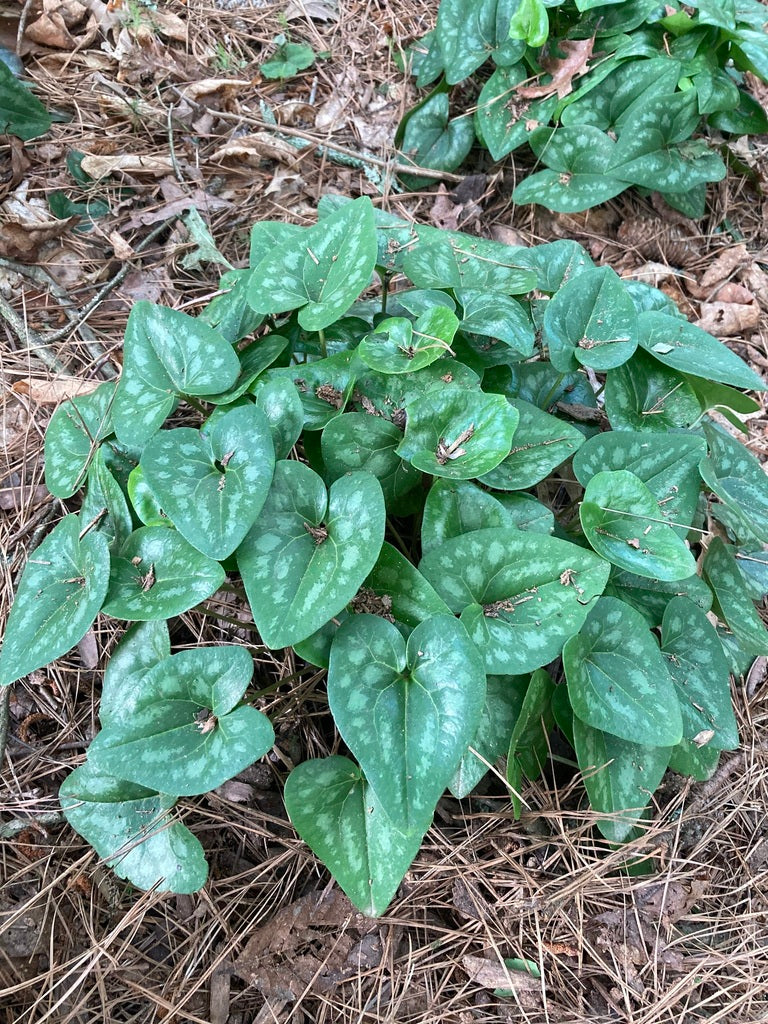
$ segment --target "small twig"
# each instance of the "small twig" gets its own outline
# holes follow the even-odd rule
[[[21,57],[21,50],[27,22],[30,11],[35,0],[25,0],[25,2],[20,17],[16,38],[16,55]]]
[[[10,687],[5,686],[0,695],[0,769],[2,766],[8,736],[9,722]]]
[[[60,361],[48,348],[49,342],[40,335],[24,321],[6,299],[0,294],[0,314],[10,326],[19,340],[23,343],[53,372],[61,374],[65,372],[65,367]]]

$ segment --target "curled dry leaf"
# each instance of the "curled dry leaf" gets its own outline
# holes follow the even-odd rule
[[[678,273],[675,269],[670,267],[666,264],[649,261],[622,274],[622,277],[643,282],[657,288],[666,282],[677,277]]]
[[[100,381],[73,377],[60,377],[50,380],[45,380],[30,378],[16,382],[12,388],[13,393],[27,396],[32,400],[40,404],[49,404],[56,405],[70,398],[83,396],[92,392],[98,387]]]
[[[292,165],[297,162],[300,152],[288,143],[266,132],[259,132],[249,135],[240,137],[224,145],[213,154],[213,159],[239,158],[248,165],[255,166],[265,159],[274,160]]]
[[[26,263],[37,262],[41,247],[47,242],[60,236],[78,217],[73,217],[61,220],[52,217],[45,201],[39,198],[27,198],[29,182],[23,182],[7,200],[0,206],[0,256]]]
[[[742,272],[741,279],[744,285],[749,288],[757,301],[764,311],[768,311],[768,274],[759,266],[755,263],[753,263]]]
[[[561,99],[573,91],[573,79],[578,75],[585,73],[594,46],[595,38],[575,40],[565,40],[558,42],[558,49],[562,56],[551,56],[541,62],[543,67],[552,77],[550,83],[528,86],[522,86],[517,89],[517,95],[524,99],[544,98],[556,94]]]
[[[481,957],[467,955],[462,958],[462,965],[472,981],[488,989],[502,989],[510,991],[514,990],[518,994],[528,993],[541,995],[541,981],[526,972],[510,970],[502,963],[497,960],[491,960]]]
[[[223,78],[210,78],[188,84],[181,91],[182,98],[197,103],[202,102],[206,105],[215,105],[214,100],[224,100],[228,101],[240,90],[250,87],[251,83],[249,80],[242,80]]]
[[[94,41],[99,31],[99,23],[89,7],[77,0],[42,0],[42,3],[35,3],[32,8],[32,15],[25,28],[25,35],[28,40],[41,46],[65,50],[83,49]]]
[[[745,244],[741,243],[723,251],[706,270],[699,282],[699,286],[704,289],[711,289],[719,283],[729,278],[738,268],[751,262],[751,258]]]
[[[86,154],[83,158],[81,164],[83,171],[92,177],[98,179],[120,172],[135,175],[158,175],[170,173],[173,169],[170,158],[149,156],[137,154],[122,154],[104,155]]]
[[[762,312],[756,302],[748,305],[728,302],[701,303],[700,312],[700,317],[697,323],[698,327],[717,337],[729,337],[751,333],[759,327]]]

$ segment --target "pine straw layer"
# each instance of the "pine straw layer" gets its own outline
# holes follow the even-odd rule
[[[80,762],[96,729],[102,671],[122,631],[103,617],[80,648],[14,687],[0,794],[0,1023],[9,1024],[193,1021],[209,1024],[364,1024],[463,1024],[510,1020],[559,1024],[723,1021],[747,1024],[768,1019],[768,748],[768,686],[756,676],[734,690],[742,743],[708,784],[691,785],[670,774],[658,794],[654,825],[628,849],[610,852],[597,838],[578,783],[563,766],[524,793],[529,809],[517,823],[501,786],[493,779],[483,795],[459,802],[446,798],[397,898],[382,921],[367,922],[352,910],[287,822],[281,798],[282,782],[293,763],[339,749],[329,725],[321,675],[258,647],[237,599],[227,594],[218,610],[234,622],[193,611],[175,625],[174,644],[247,642],[256,658],[258,703],[276,722],[276,752],[212,795],[180,803],[180,815],[207,848],[211,881],[194,897],[138,893],[120,883],[62,820],[55,795],[62,780]],[[764,254],[768,239],[759,197],[737,176],[713,190],[708,217],[678,244],[650,203],[627,196],[583,217],[559,218],[510,207],[513,180],[527,169],[525,156],[506,161],[503,172],[464,182],[447,201],[437,188],[412,197],[391,192],[386,150],[369,147],[386,182],[382,198],[365,173],[309,149],[292,162],[264,158],[251,166],[215,155],[224,144],[254,130],[260,96],[279,107],[288,98],[321,104],[347,88],[348,111],[372,119],[371,98],[391,95],[390,132],[410,97],[391,53],[430,26],[421,5],[342,1],[338,22],[290,21],[292,35],[333,56],[288,85],[257,82],[216,96],[213,114],[183,105],[183,80],[223,74],[210,63],[218,42],[239,66],[223,75],[248,79],[283,23],[284,4],[213,7],[197,0],[186,7],[190,33],[185,45],[157,37],[116,65],[99,54],[98,42],[74,54],[41,53],[29,64],[46,104],[75,114],[27,150],[30,197],[73,185],[63,166],[67,150],[168,157],[172,146],[176,167],[164,178],[195,199],[220,248],[237,266],[247,256],[247,228],[260,218],[312,221],[314,202],[326,191],[361,194],[418,219],[452,217],[469,230],[530,243],[573,234],[617,269],[665,257],[694,278],[730,240],[722,225],[739,230],[751,252]],[[195,311],[215,289],[215,266],[183,267],[192,245],[183,226],[172,216],[80,328],[41,350],[45,332],[62,326],[122,268],[112,230],[136,249],[168,202],[155,177],[131,175],[100,187],[114,212],[89,234],[68,233],[25,268],[4,265],[0,290],[31,333],[3,328],[0,367],[4,382],[1,534],[3,611],[27,554],[74,502],[52,501],[43,485],[42,440],[52,405],[37,403],[40,385],[67,375],[93,382],[119,373],[121,334],[132,302],[143,297]],[[537,963],[542,982],[510,975],[516,994],[496,998],[502,960],[513,956]],[[334,144],[360,152],[359,126],[349,120],[332,130]],[[629,878],[617,869],[627,857],[653,858],[656,874]],[[758,363],[767,354],[764,330],[735,348]],[[750,422],[752,450],[766,454],[765,419]],[[299,130],[325,142],[325,134],[300,123]],[[352,68],[358,83],[343,86]]]

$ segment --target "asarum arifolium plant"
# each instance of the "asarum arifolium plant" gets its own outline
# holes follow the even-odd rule
[[[254,659],[243,641],[172,651],[168,621],[205,601],[241,580],[261,642],[327,670],[327,699],[345,754],[300,762],[285,781],[285,803],[296,829],[363,913],[382,914],[414,858],[444,791],[464,799],[502,754],[516,812],[526,783],[545,769],[553,729],[573,750],[601,834],[612,844],[636,836],[666,768],[704,780],[738,740],[728,677],[768,650],[766,633],[752,601],[767,591],[768,481],[751,453],[707,413],[715,409],[737,427],[757,404],[743,392],[766,388],[762,380],[727,347],[687,321],[663,293],[594,265],[577,243],[560,241],[528,249],[407,223],[359,199],[324,198],[315,228],[258,222],[252,230],[250,268],[225,274],[221,293],[197,318],[147,302],[136,303],[127,322],[122,379],[60,406],[47,428],[46,485],[62,501],[82,494],[80,512],[66,515],[28,559],[11,612],[0,659],[0,683],[7,685],[70,651],[99,614],[133,623],[112,655],[103,680],[99,731],[82,764],[62,784],[59,798],[68,821],[116,871],[136,885],[189,893],[204,884],[207,868],[200,843],[172,813],[175,800],[214,789],[272,749],[273,725],[249,698]],[[196,427],[166,425],[179,406],[202,418]],[[362,298],[375,272],[382,281],[380,298]]]
[[[768,132],[766,113],[745,87],[746,71],[768,82],[768,8],[757,0],[693,0],[689,3],[634,0],[441,0],[436,27],[412,48],[411,65],[419,86],[431,86],[430,92],[405,116],[397,135],[404,158],[423,168],[452,171],[464,161],[477,138],[497,161],[527,143],[542,166],[519,183],[512,196],[516,203],[539,203],[558,212],[579,212],[603,202],[633,186],[662,193],[670,205],[692,217],[703,216],[707,183],[722,180],[727,170],[711,134],[740,135]],[[417,188],[436,179],[405,174],[404,183]],[[457,85],[453,106],[457,116],[450,117],[449,93]]]

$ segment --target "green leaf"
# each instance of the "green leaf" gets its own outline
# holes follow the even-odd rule
[[[463,332],[481,335],[500,340],[516,354],[526,357],[533,355],[535,334],[532,322],[522,305],[512,298],[499,294],[490,294],[482,290],[462,289],[457,291],[457,298],[463,308],[463,316],[459,326]]]
[[[768,478],[760,462],[744,445],[713,425],[705,424],[704,429],[709,445],[709,456],[701,462],[699,469],[704,483],[727,507],[733,522],[741,526],[748,536],[753,535],[768,543]],[[713,505],[713,513],[718,517],[718,505]]]
[[[385,542],[376,563],[364,583],[364,588],[387,600],[392,615],[396,621],[413,628],[432,616],[449,614],[450,610],[425,578],[408,559],[389,543]]]
[[[672,749],[669,761],[669,768],[679,774],[692,777],[697,781],[706,781],[715,773],[720,757],[721,751],[708,745],[699,747],[691,740],[684,740]]]
[[[550,294],[555,292],[572,279],[587,271],[595,269],[594,264],[585,250],[577,242],[567,239],[563,239],[544,244],[532,248],[525,253],[526,262],[536,274],[536,282],[534,286],[543,292]]]
[[[552,710],[553,680],[545,670],[539,669],[532,674],[521,709],[510,738],[507,762],[507,779],[512,789],[512,803],[515,817],[519,818],[522,807],[519,793],[523,776],[534,782],[540,775],[549,755],[549,735],[555,723]]]
[[[706,583],[697,575],[693,575],[684,580],[669,582],[654,580],[614,568],[605,590],[605,595],[618,598],[643,615],[647,623],[653,628],[660,626],[667,606],[674,597],[685,597],[707,612],[712,606],[712,594]]]
[[[124,443],[140,446],[155,433],[172,410],[179,395],[206,395],[219,393],[235,384],[240,368],[236,352],[224,338],[202,321],[176,310],[139,301],[132,308],[125,331],[123,371],[114,399],[113,414],[117,437]]]
[[[380,484],[372,474],[357,471],[334,482],[328,494],[320,477],[300,462],[277,462],[272,488],[257,521],[237,552],[237,560],[255,622],[265,644],[274,649],[292,645],[310,636],[351,601],[378,558],[384,538],[385,508]]]
[[[630,839],[641,821],[650,797],[661,781],[670,759],[670,747],[631,742],[592,728],[578,719],[574,719],[574,737],[577,757],[592,808],[600,814],[611,815],[599,819],[597,823],[600,832],[611,842],[620,843]]]
[[[416,87],[422,88],[434,82],[444,71],[442,53],[436,39],[435,31],[431,30],[413,43],[407,50],[407,54],[410,59],[410,73],[416,77]]]
[[[501,159],[527,142],[532,132],[541,125],[549,122],[555,111],[559,101],[557,95],[536,101],[526,101],[516,95],[516,87],[526,79],[527,73],[524,64],[516,64],[510,67],[497,68],[484,85],[479,97],[475,114],[475,130],[495,161]]]
[[[726,623],[736,639],[746,652],[756,655],[768,655],[768,634],[765,626],[754,607],[730,545],[726,545],[719,537],[713,537],[706,552],[703,565],[703,574],[715,596],[715,609]]]
[[[446,72],[446,81],[452,85],[464,80],[508,40],[509,27],[516,4],[503,0],[442,0],[439,6],[436,33]],[[523,43],[514,41],[512,46],[506,46],[506,62],[519,59],[525,47]]]
[[[56,497],[67,498],[74,494],[85,481],[87,470],[100,441],[112,432],[112,407],[115,394],[115,384],[107,381],[90,394],[67,400],[57,407],[47,427],[45,438],[45,483],[49,491]]]
[[[421,546],[424,555],[441,546],[444,542],[472,531],[486,528],[512,526],[520,528],[514,513],[507,510],[500,500],[475,484],[465,480],[450,480],[438,478],[432,484],[425,503],[421,527]]]
[[[688,427],[696,423],[702,411],[696,394],[683,375],[665,367],[652,357],[641,350],[635,353],[629,362],[608,372],[605,390],[605,408],[613,431],[630,430],[664,432],[671,428]]]
[[[602,593],[610,572],[608,563],[591,552],[566,541],[508,527],[478,530],[448,541],[425,555],[419,569],[454,613],[460,611],[471,638],[484,654],[487,672],[499,674],[521,674],[543,666],[559,655],[565,641],[580,628],[595,597]]]
[[[149,788],[168,789],[178,795],[194,795],[210,791],[236,775],[265,754],[274,744],[274,732],[268,718],[251,706],[238,704],[253,674],[253,660],[247,648],[227,645],[185,650],[160,661],[132,680],[136,692],[124,690],[130,712],[126,714],[115,694],[113,712],[106,727],[91,744],[88,757],[96,769],[112,773]]]
[[[107,467],[104,457],[104,448],[99,448],[89,470],[87,491],[80,510],[80,520],[86,526],[92,525],[92,529],[101,533],[106,537],[110,550],[117,552],[132,531],[133,523],[126,498],[119,484]]]
[[[406,408],[407,415],[405,435],[397,450],[398,455],[408,461],[417,469],[433,475],[455,479],[469,479],[487,473],[501,462],[510,450],[520,414],[501,396],[469,391],[456,385],[445,384],[442,389],[429,392],[408,402]]]
[[[145,526],[131,533],[118,557],[113,557],[107,594],[103,610],[112,617],[134,621],[171,618],[191,608],[213,594],[224,583],[225,573],[219,564],[198,551],[173,529]]]
[[[748,429],[736,413],[746,415],[760,410],[760,404],[750,397],[741,392],[722,384],[694,376],[686,375],[686,380],[696,395],[704,411],[715,409],[742,432],[748,435]]]
[[[285,223],[281,221],[257,221],[250,230],[249,266],[253,271],[263,259],[275,251],[293,243],[295,248],[301,248],[301,241],[307,234],[309,229],[295,224]]]
[[[684,537],[693,519],[698,503],[700,488],[698,465],[706,451],[704,439],[692,434],[674,434],[660,435],[643,432],[613,431],[600,434],[588,440],[574,457],[573,468],[578,481],[585,487],[598,472],[628,470],[642,480],[657,500],[658,507],[654,515],[678,528]]]
[[[719,131],[731,133],[736,135],[753,134],[761,134],[768,131],[768,115],[761,105],[748,93],[744,89],[739,89],[739,104],[735,109],[716,112],[708,117],[708,123]]]
[[[580,519],[587,538],[594,550],[616,565],[638,575],[668,581],[685,579],[695,572],[696,564],[691,552],[672,527],[665,523],[654,495],[638,476],[627,470],[600,472],[588,482],[580,509]]]
[[[357,353],[364,363],[372,369],[385,374],[416,372],[450,352],[450,346],[459,324],[458,317],[444,306],[433,306],[419,317],[415,323],[403,317],[392,317],[382,320],[374,330],[361,340]]]
[[[327,358],[288,367],[272,368],[260,380],[256,389],[257,396],[261,394],[264,384],[280,379],[293,383],[298,392],[303,409],[303,425],[306,430],[319,430],[343,411],[353,391],[357,376],[364,368],[354,351],[343,351]]]
[[[607,370],[619,366],[631,357],[637,346],[637,316],[634,305],[618,275],[609,266],[583,272],[563,286],[549,302],[545,310],[542,340],[548,346],[551,364],[562,373],[577,370],[580,364],[599,370]]]
[[[184,427],[157,433],[145,447],[140,464],[147,482],[167,515],[184,538],[202,553],[218,560],[224,559],[238,547],[258,516],[267,497],[275,465],[274,452],[269,424],[263,412],[253,404],[234,408],[225,412],[200,430]]]
[[[524,697],[530,681],[527,676],[491,676],[486,678],[486,698],[479,724],[467,751],[462,758],[449,784],[450,791],[458,800],[468,796],[488,772],[489,768],[508,748],[510,736],[521,711]]]
[[[140,889],[188,893],[200,890],[207,879],[208,869],[201,844],[184,825],[169,813],[177,798],[157,793],[102,772],[87,762],[69,775],[59,789],[59,799],[65,816],[70,825],[93,846],[100,858],[121,878],[125,878]]]
[[[460,165],[469,153],[475,140],[472,117],[467,114],[450,120],[448,95],[444,92],[436,92],[412,113],[406,123],[401,146],[401,163],[410,164],[428,170],[452,171]],[[398,172],[405,186],[414,190],[425,187],[438,179],[429,176]]]
[[[127,632],[113,652],[105,671],[99,707],[99,717],[103,728],[130,722],[133,712],[140,701],[140,681],[155,665],[169,657],[171,652],[168,626],[165,619],[138,623]]]
[[[216,330],[230,343],[234,344],[253,332],[263,322],[263,317],[254,313],[247,301],[247,287],[250,276],[249,270],[232,270],[223,275],[219,284],[220,294],[216,295],[200,313],[199,318]]]
[[[62,190],[56,190],[48,194],[48,205],[51,212],[54,217],[61,220],[73,217],[85,218],[85,222],[72,228],[77,232],[88,232],[92,230],[96,219],[109,215],[111,211],[108,203],[98,199],[87,199],[83,202],[72,201]]]
[[[579,125],[571,127],[539,128],[530,134],[529,142],[535,153],[550,169],[529,175],[515,188],[512,197],[516,204],[539,203],[557,212],[570,213],[582,211],[612,198],[627,188],[627,184],[607,172],[614,160],[615,143],[607,134],[590,125]]]
[[[509,29],[509,38],[514,39],[521,39],[531,48],[542,47],[547,40],[549,33],[549,20],[546,8],[542,0],[522,0],[513,15]]]
[[[604,597],[595,604],[578,635],[568,640],[563,650],[563,665],[567,679],[569,698],[576,717],[594,728],[633,742],[655,746],[673,746],[679,742],[683,733],[681,713],[673,682],[657,643],[640,614],[616,598]]]
[[[273,249],[264,256],[252,273],[248,290],[248,301],[256,312],[272,315],[299,308],[298,321],[305,330],[320,331],[340,318],[369,283],[377,258],[376,232],[371,201],[366,197],[360,197],[337,211],[306,232],[298,246],[294,238]]]
[[[485,675],[482,660],[461,624],[451,615],[437,615],[416,626],[407,643],[394,625],[372,615],[360,615],[348,620],[337,633],[332,644],[328,674],[328,700],[339,732],[360,763],[364,773],[393,824],[405,831],[423,833],[431,820],[438,800],[450,781],[479,724],[485,697]]]
[[[161,507],[159,501],[147,482],[142,466],[138,465],[130,472],[127,483],[127,492],[133,509],[141,522],[147,526],[173,526]]]
[[[381,484],[385,502],[389,507],[418,485],[421,479],[419,472],[402,460],[395,452],[403,437],[399,428],[387,420],[364,413],[349,413],[331,420],[323,431],[321,443],[323,459],[331,480],[335,480],[350,472],[363,469],[375,476]]]
[[[755,601],[761,601],[768,593],[768,553],[762,549],[752,551],[743,549],[735,550],[734,555],[744,580],[751,595]]]
[[[239,353],[241,368],[240,373],[234,385],[225,391],[215,395],[206,396],[206,402],[217,405],[228,405],[233,403],[248,391],[253,389],[253,385],[266,368],[277,360],[289,343],[288,339],[278,334],[270,334],[253,342]]]
[[[260,65],[259,70],[263,77],[269,79],[284,79],[293,77],[301,70],[308,68],[314,63],[315,53],[309,45],[302,43],[294,43],[283,41],[271,58]],[[277,39],[284,38],[278,35]]]
[[[684,739],[692,741],[703,734],[710,734],[705,741],[710,747],[718,749],[733,749],[738,746],[738,730],[732,707],[729,677],[729,666],[717,633],[704,612],[686,597],[674,597],[666,607],[662,625],[662,652],[667,662],[668,671],[675,684],[682,714]]]
[[[584,436],[578,429],[524,401],[517,399],[510,401],[510,406],[519,412],[520,420],[514,437],[511,451],[496,468],[482,476],[481,483],[492,488],[503,490],[521,490],[528,489],[547,477],[551,472],[574,454],[584,442]]]
[[[501,292],[510,295],[525,294],[537,286],[537,274],[528,267],[528,259],[525,250],[456,232],[437,232],[426,235],[425,240],[408,249],[403,260],[403,271],[417,288],[462,289]]]
[[[16,136],[25,141],[47,133],[51,126],[51,119],[44,106],[30,91],[25,84],[17,80],[4,62],[0,61],[0,134]]]
[[[77,515],[69,515],[60,521],[29,558],[24,569],[7,622],[0,659],[0,686],[9,684],[65,654],[83,638],[102,605],[107,589],[110,560],[106,536],[92,529],[81,538],[82,523]]]
[[[703,330],[678,317],[673,317],[660,312],[644,312],[638,316],[639,344],[662,363],[684,373],[693,374],[744,389],[762,391],[768,389],[768,385],[737,356],[722,343]]]
[[[219,250],[208,226],[196,207],[191,206],[182,219],[188,233],[189,241],[194,246],[181,260],[182,269],[196,269],[204,262],[211,262],[225,267],[231,271],[234,269],[229,261]]]
[[[301,434],[304,422],[304,408],[296,386],[289,379],[276,377],[269,380],[260,380],[254,389],[257,404],[263,411],[270,428],[276,459],[286,459]]]
[[[342,889],[361,912],[371,917],[383,914],[420,847],[422,834],[405,835],[392,824],[372,789],[365,781],[358,767],[346,757],[333,756],[304,762],[292,770],[285,783],[284,796],[287,811],[298,833],[327,867]]]

